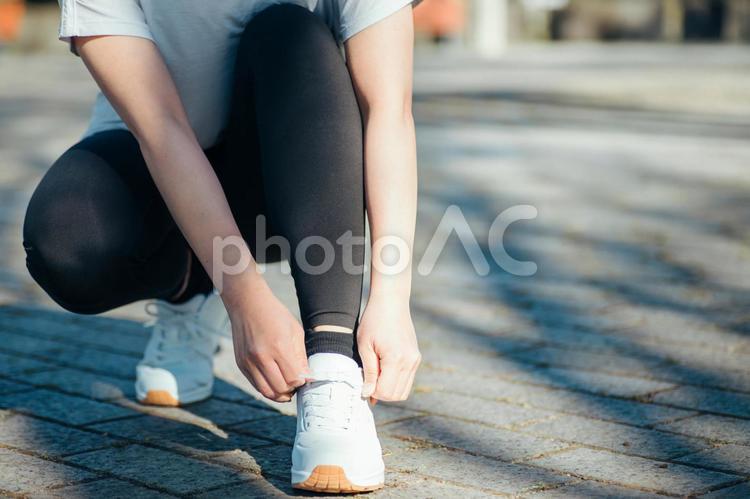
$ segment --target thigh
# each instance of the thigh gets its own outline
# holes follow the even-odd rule
[[[56,161],[45,175],[31,198],[24,223],[24,244],[27,250],[29,270],[50,295],[68,308],[86,312],[96,312],[142,298],[160,297],[178,284],[188,258],[187,248],[151,178],[137,142],[129,131],[113,130],[99,133],[84,139],[69,149]]]

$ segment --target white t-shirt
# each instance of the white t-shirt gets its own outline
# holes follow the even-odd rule
[[[59,0],[61,8],[59,39],[66,41],[75,36],[114,35],[128,35],[150,39],[156,43],[174,80],[190,122],[202,147],[206,148],[215,144],[219,139],[229,113],[232,76],[236,49],[244,27],[253,16],[270,5],[281,3],[298,4],[319,16],[331,29],[338,42],[342,43],[360,31],[392,14],[413,1],[411,0]],[[104,130],[127,128],[105,97],[98,93],[85,137]]]

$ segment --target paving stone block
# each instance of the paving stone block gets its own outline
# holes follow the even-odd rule
[[[150,487],[176,493],[187,494],[191,492],[243,480],[245,473],[209,463],[196,460],[173,453],[134,444],[128,447],[108,449],[72,456],[66,460],[90,469],[107,472],[117,477],[135,480]]]
[[[41,455],[59,456],[108,447],[114,444],[115,440],[90,432],[82,431],[46,421],[7,411],[0,411],[0,444],[34,452]]]
[[[132,418],[91,426],[95,430],[144,443],[173,449],[181,453],[231,465],[235,467],[259,470],[259,465],[251,458],[257,448],[272,445],[277,445],[268,440],[226,429],[215,427],[203,427],[168,419],[149,416]]]
[[[166,499],[174,496],[117,479],[103,479],[77,485],[68,486],[57,489],[34,493],[30,495],[30,499],[60,499],[83,498],[131,499]]]
[[[549,437],[580,444],[609,449],[614,451],[659,459],[667,459],[690,452],[694,452],[708,448],[711,444],[704,440],[647,429],[575,416],[562,416],[555,419],[534,424],[524,427],[521,431],[536,435]]]
[[[419,411],[423,411],[432,414],[464,419],[496,426],[507,426],[545,419],[554,416],[552,412],[483,399],[479,399],[475,397],[441,392],[433,392],[418,390],[404,403],[407,407]]]
[[[68,424],[81,425],[109,419],[138,414],[127,408],[74,396],[67,395],[43,389],[38,389],[33,391],[0,396],[0,407],[56,420]]]
[[[643,458],[584,448],[580,448],[542,457],[531,462],[542,467],[565,473],[570,473],[580,477],[605,481],[628,487],[638,488],[663,493],[682,495],[698,494],[720,485],[735,482],[738,476],[675,464],[666,463]]]
[[[539,454],[568,447],[569,444],[547,438],[536,437],[507,430],[472,423],[462,422],[438,416],[427,416],[394,423],[381,427],[381,433],[406,438],[415,438],[431,442],[438,445],[442,445],[508,461],[512,461],[529,458]]]
[[[291,416],[283,415],[277,415],[269,417],[255,420],[232,426],[231,430],[250,434],[256,436],[290,444],[292,444],[294,440],[296,432],[296,418]]]
[[[405,407],[403,402],[397,403],[379,402],[372,410],[376,425],[380,426],[385,424],[404,419],[417,416],[425,415],[421,412],[409,409]]]
[[[61,351],[57,354],[45,354],[47,360],[63,366],[82,369],[126,379],[133,379],[135,376],[135,370],[136,366],[140,360],[140,357],[109,352],[99,350],[79,348],[72,348]]]
[[[135,399],[135,391],[133,381],[67,368],[62,368],[54,371],[45,371],[24,376],[24,381],[42,387],[49,387],[75,394],[81,395],[99,400],[114,400],[124,398]]]
[[[699,437],[745,445],[750,445],[750,421],[742,419],[705,414],[670,423],[657,425],[656,428]]]
[[[34,372],[46,370],[52,370],[58,367],[51,363],[15,355],[0,352],[0,374],[8,376],[12,376],[23,375]]]
[[[0,490],[18,494],[26,494],[51,487],[77,483],[86,480],[95,478],[96,475],[83,470],[31,456],[22,454],[9,449],[0,448]]]
[[[415,384],[418,389],[430,390],[435,389],[453,391],[472,396],[479,392],[483,398],[493,398],[525,406],[576,414],[604,420],[609,420],[638,425],[646,425],[685,417],[696,413],[692,411],[681,410],[668,407],[560,389],[555,389],[520,383],[513,383],[503,380],[489,380],[483,377],[462,373],[438,371],[431,369],[422,369],[418,372]]]
[[[567,368],[579,368],[589,370],[601,370],[606,372],[639,374],[650,371],[653,367],[666,362],[661,358],[652,358],[625,353],[613,354],[606,354],[567,348],[560,348],[552,346],[546,346],[509,354],[512,358],[536,364]]]
[[[204,425],[230,425],[245,421],[250,421],[274,415],[274,411],[256,406],[228,402],[213,398],[207,400],[182,407],[163,407],[140,405],[137,409],[142,413],[191,424]]]
[[[4,380],[0,379],[0,394],[12,393],[16,392],[25,391],[33,389],[32,386],[16,383],[8,380]]]
[[[518,376],[514,379],[526,382],[585,391],[597,394],[624,397],[636,397],[671,388],[676,385],[641,378],[612,375],[606,373],[557,368],[546,368],[534,370]]]
[[[678,461],[699,466],[738,473],[746,475],[750,475],[750,446],[727,444],[724,445],[681,457],[677,459]]]
[[[747,499],[750,495],[750,482],[745,482],[729,487],[719,489],[702,496],[703,499]]]
[[[517,494],[527,490],[567,482],[569,478],[540,469],[521,465],[505,463],[489,458],[473,456],[461,452],[440,448],[425,447],[394,453],[385,457],[386,465],[389,469],[418,474],[467,486],[489,490],[496,493]]]
[[[565,486],[532,492],[521,495],[525,499],[636,499],[663,499],[664,496],[609,484],[605,484],[589,481],[577,481]]]
[[[693,409],[722,413],[735,416],[750,418],[750,395],[712,389],[692,387],[688,386],[658,394],[653,398],[657,402]]]

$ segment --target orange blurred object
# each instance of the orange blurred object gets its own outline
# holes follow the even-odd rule
[[[9,41],[14,39],[18,36],[25,11],[25,4],[23,0],[0,0],[0,41]]]
[[[465,6],[463,1],[459,0],[424,0],[414,11],[414,16],[415,30],[428,35],[433,38],[443,38],[458,35],[463,31],[465,23]]]

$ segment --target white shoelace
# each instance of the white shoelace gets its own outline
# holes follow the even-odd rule
[[[342,371],[317,371],[307,376],[308,382],[303,398],[304,419],[308,429],[312,427],[329,430],[347,430],[351,428],[354,406],[361,393],[362,378],[361,369]]]
[[[186,354],[194,353],[209,358],[214,352],[209,352],[204,348],[210,340],[209,336],[211,332],[209,327],[200,323],[198,312],[187,312],[171,307],[165,303],[158,304],[151,302],[146,305],[145,309],[146,313],[155,318],[146,325],[152,329],[152,340],[156,340],[155,350],[150,351],[149,361],[154,364],[163,363],[175,358],[184,358]]]

